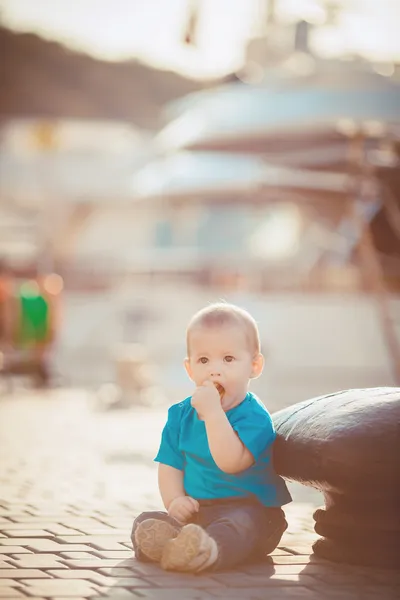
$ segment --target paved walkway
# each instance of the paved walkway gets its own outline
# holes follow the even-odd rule
[[[311,516],[315,494],[298,496],[305,502],[293,502],[287,509],[289,528],[279,547],[268,561],[234,571],[196,576],[165,573],[156,566],[140,564],[131,555],[130,530],[133,518],[143,510],[160,507],[157,490],[155,466],[152,462],[166,411],[138,410],[106,412],[99,410],[87,394],[77,391],[58,391],[46,393],[18,393],[8,397],[0,397],[0,598],[71,599],[98,598],[118,600],[139,598],[167,600],[236,599],[334,599],[385,600],[400,597],[400,577],[393,572],[335,565],[312,556],[311,545],[314,538]]]

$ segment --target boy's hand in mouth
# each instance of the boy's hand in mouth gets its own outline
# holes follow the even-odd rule
[[[205,420],[211,415],[221,412],[222,408],[222,405],[220,393],[215,384],[210,380],[206,380],[203,384],[197,387],[192,395],[191,404],[197,412],[198,416],[201,420]]]

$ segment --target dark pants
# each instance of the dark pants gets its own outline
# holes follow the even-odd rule
[[[217,542],[219,553],[217,562],[212,566],[212,570],[219,570],[232,568],[241,563],[260,560],[276,548],[287,526],[284,511],[280,508],[268,508],[255,501],[235,500],[212,500],[200,501],[200,511],[194,515],[190,522],[200,525]],[[143,554],[137,546],[134,537],[134,533],[139,523],[150,518],[159,519],[170,523],[179,528],[183,527],[165,512],[159,511],[141,513],[134,521],[132,532],[132,542],[137,560],[148,561],[147,557]]]

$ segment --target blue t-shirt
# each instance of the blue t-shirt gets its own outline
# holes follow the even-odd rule
[[[279,507],[291,501],[291,497],[283,479],[275,473],[272,463],[272,446],[276,436],[270,413],[255,395],[249,392],[240,404],[226,412],[227,418],[240,439],[255,459],[255,463],[244,471],[234,474],[225,473],[216,464],[209,449],[205,423],[198,418],[196,410],[191,406],[191,396],[169,408],[167,422],[163,430],[159,451],[154,460],[184,472],[184,487],[187,494],[196,499],[208,499],[255,496],[264,505],[270,507]]]

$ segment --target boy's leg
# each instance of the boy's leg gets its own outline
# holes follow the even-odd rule
[[[259,504],[254,503],[244,504],[232,504],[218,505],[201,508],[196,520],[196,524],[187,525],[181,531],[177,537],[166,544],[161,563],[162,567],[168,570],[174,570],[198,572],[207,569],[218,570],[232,568],[256,556],[260,557],[275,548],[287,526],[283,512],[279,509],[267,509]]]
[[[257,548],[257,555],[261,557],[269,554],[275,550],[288,526],[288,524],[286,520],[284,511],[279,508],[266,508],[266,518],[263,531],[263,534],[259,548]]]
[[[141,561],[159,562],[165,545],[169,540],[177,536],[182,526],[174,519],[169,516],[166,512],[160,511],[152,511],[143,513],[136,518],[133,524],[131,538],[136,558]]]
[[[226,508],[222,514],[205,527],[206,531],[211,538],[215,540],[218,548],[218,557],[212,566],[212,570],[218,570],[229,569],[247,561],[251,557],[257,554],[266,532],[265,508],[257,503],[250,504],[232,505]]]

